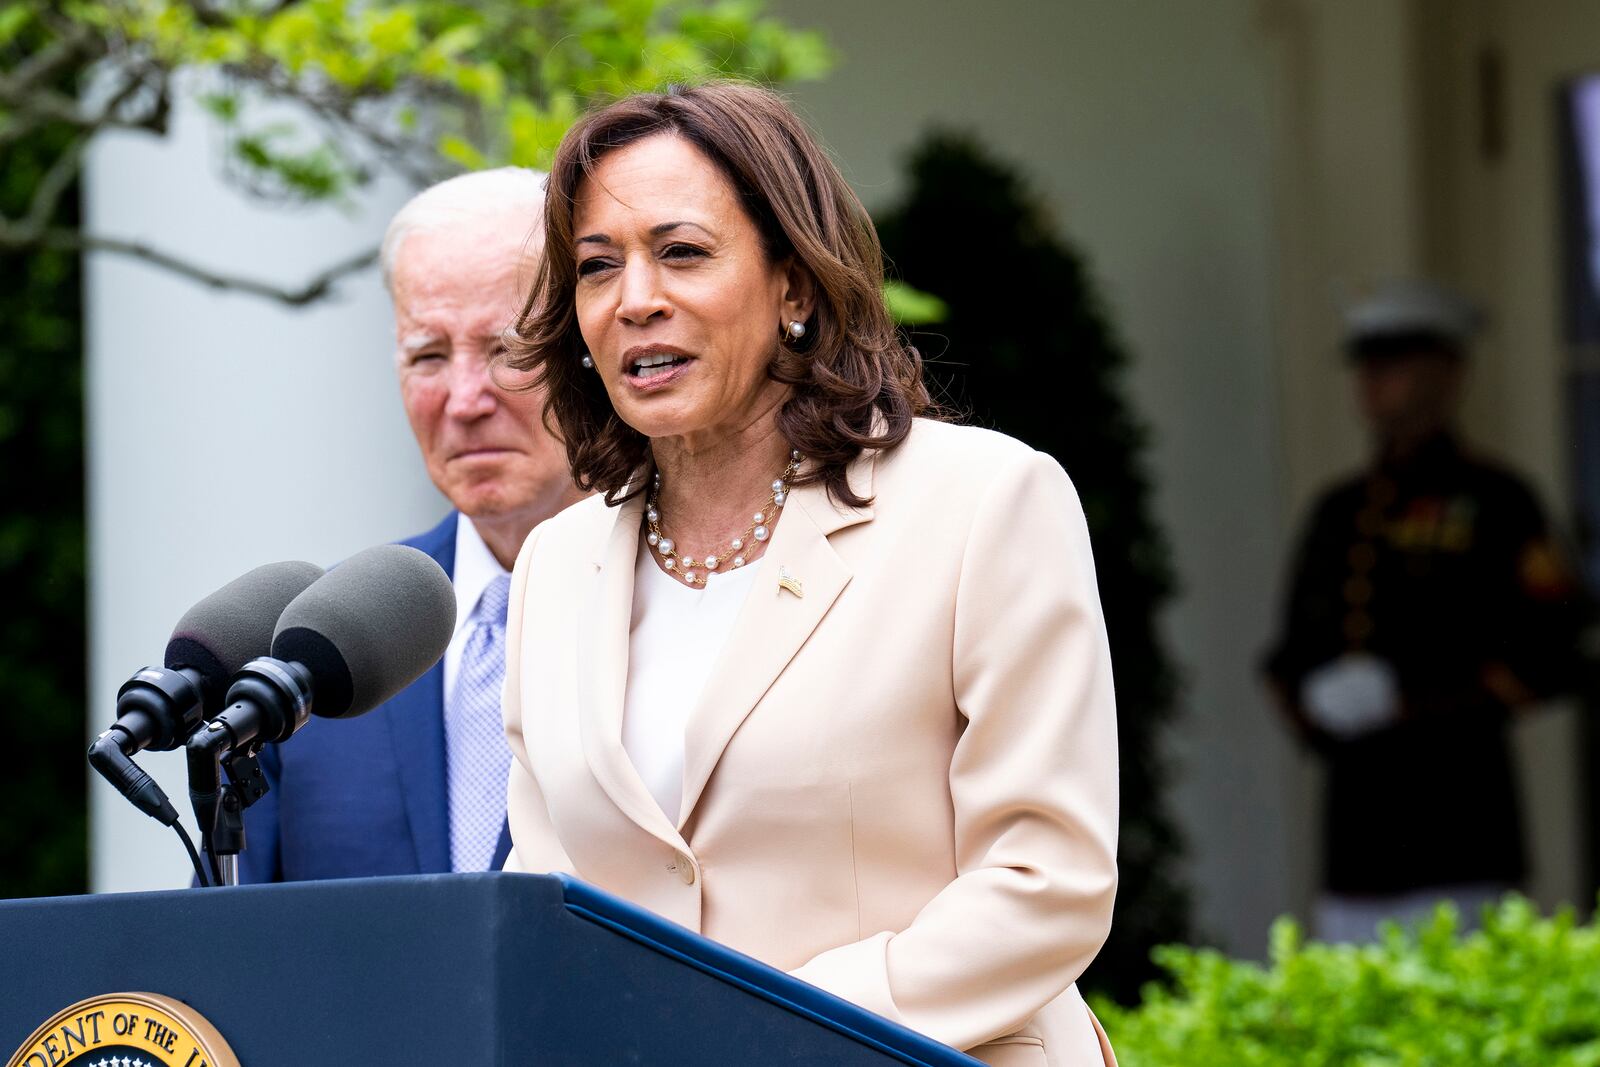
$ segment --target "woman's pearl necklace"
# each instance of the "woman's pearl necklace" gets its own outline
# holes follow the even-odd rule
[[[754,514],[752,520],[740,536],[736,536],[723,547],[697,561],[693,556],[679,556],[674,541],[661,532],[659,502],[662,476],[656,471],[646,503],[647,543],[661,555],[663,568],[677,575],[688,585],[704,585],[710,574],[715,573],[726,563],[730,569],[742,568],[747,561],[743,553],[749,544],[766,542],[770,535],[769,522],[776,517],[776,511],[785,504],[790,484],[803,457],[796,449],[780,476],[772,482],[768,505]],[[704,574],[695,569],[703,566]]]

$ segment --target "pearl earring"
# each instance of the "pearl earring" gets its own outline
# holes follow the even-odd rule
[[[798,341],[804,337],[806,332],[806,327],[801,321],[789,321],[786,332],[788,337],[792,341]]]
[[[595,364],[590,354],[584,353],[581,358],[580,362],[583,367],[590,370],[594,369]]]

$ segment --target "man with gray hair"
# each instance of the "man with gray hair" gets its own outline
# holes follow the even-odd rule
[[[543,428],[538,391],[512,391],[506,370],[495,365],[503,333],[519,312],[540,252],[544,175],[520,168],[504,168],[451,178],[418,194],[393,217],[383,241],[380,265],[395,308],[399,392],[429,475],[454,508],[435,529],[404,542],[429,554],[451,575],[457,598],[457,627],[443,660],[411,686],[368,715],[346,721],[314,721],[290,745],[269,747],[261,759],[272,790],[248,812],[249,846],[240,858],[240,881],[255,882],[497,869],[506,855],[505,799],[509,760],[499,709],[510,567],[533,526],[581,497],[570,478],[563,446]]]

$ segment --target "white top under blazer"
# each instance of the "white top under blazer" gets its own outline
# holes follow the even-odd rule
[[[639,775],[668,818],[675,823],[681,806],[686,729],[690,716],[750,590],[757,568],[749,566],[712,575],[699,590],[685,585],[663,572],[642,540],[635,580],[622,742]]]

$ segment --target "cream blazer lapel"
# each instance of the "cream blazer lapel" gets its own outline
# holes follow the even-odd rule
[[[629,663],[629,645],[638,544],[644,501],[642,493],[614,509],[614,524],[595,563],[598,571],[584,617],[579,620],[577,647],[580,732],[585,758],[593,775],[615,805],[639,827],[676,849],[686,849],[686,844],[646,787],[622,745],[622,730]]]
[[[821,484],[811,484],[791,491],[752,588],[691,716],[686,730],[683,791],[678,830],[687,824],[721,755],[737,730],[809,637],[851,579],[850,568],[827,541],[831,533],[872,519],[871,507],[845,508],[834,505]],[[851,487],[860,497],[871,498],[875,454],[867,453],[846,471]],[[780,587],[780,577],[790,580]]]

